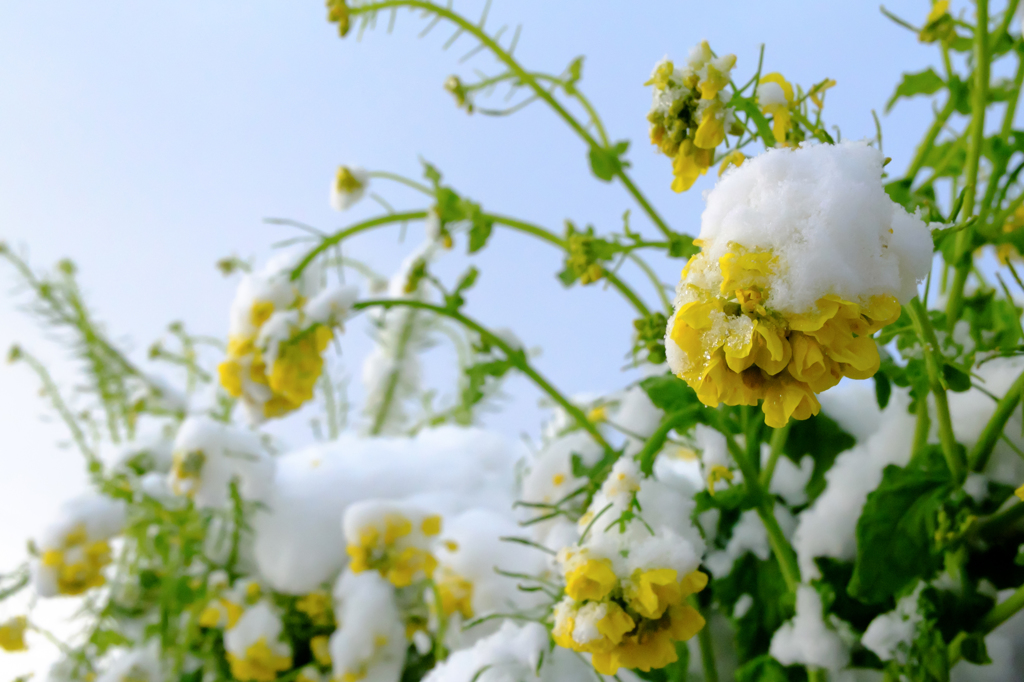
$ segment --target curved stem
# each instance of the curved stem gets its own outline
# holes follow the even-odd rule
[[[424,220],[427,216],[427,211],[412,211],[408,212],[389,214],[361,222],[340,231],[324,239],[304,257],[291,273],[292,281],[296,280],[310,263],[319,255],[352,235],[383,225],[414,220]]]
[[[400,307],[425,310],[455,320],[467,328],[477,333],[489,343],[502,351],[513,366],[528,377],[544,392],[570,415],[582,429],[586,430],[608,453],[614,451],[596,427],[583,413],[580,409],[568,400],[528,363],[522,350],[513,348],[504,340],[479,323],[458,311],[440,306],[419,301],[400,299],[371,299],[357,302],[352,306],[353,310],[362,310],[375,307],[385,308]]]
[[[917,149],[915,157],[905,175],[906,178],[913,179],[923,166],[929,152],[934,145],[935,141],[950,117],[955,110],[956,100],[951,94],[942,110],[939,112],[924,139]]]
[[[946,391],[941,378],[941,367],[938,356],[939,345],[933,328],[924,307],[919,298],[915,297],[908,305],[907,309],[922,344],[929,381],[929,386],[935,400],[941,446],[946,462],[955,481],[960,482],[965,478],[965,461],[960,452],[953,432]]]
[[[434,192],[427,186],[398,174],[386,171],[370,171],[367,175],[371,178],[377,178],[389,180],[409,187],[429,196],[434,196]]]
[[[979,168],[982,148],[989,82],[988,33],[988,0],[976,0],[977,23],[974,38],[974,81],[971,95],[972,113],[966,169],[965,196],[962,212],[965,220],[974,214]],[[957,235],[954,254],[955,277],[947,304],[947,322],[951,330],[958,319],[963,299],[963,291],[971,266],[971,256],[968,252],[972,237],[970,230],[965,230]]]
[[[1021,586],[1006,600],[996,605],[982,620],[981,627],[984,632],[990,632],[1014,615],[1024,607],[1024,586]]]
[[[415,330],[415,324],[416,310],[409,310],[402,323],[395,353],[396,364],[388,376],[383,397],[374,417],[370,432],[372,436],[380,435],[386,422],[394,400],[401,374],[401,365],[405,359],[409,344]]]
[[[984,469],[995,446],[1015,408],[1020,401],[1022,392],[1024,388],[1024,373],[1022,373],[998,402],[996,409],[970,453],[968,460],[970,471],[980,471]]]
[[[649,265],[636,255],[631,252],[626,256],[635,264],[647,275],[654,287],[658,295],[667,314],[671,316],[672,308],[672,302],[666,294],[663,284]]]
[[[790,420],[781,428],[773,429],[770,445],[771,449],[769,459],[765,467],[761,472],[760,483],[764,489],[770,489],[771,482],[776,464],[782,452],[788,438],[789,432],[794,422]]]
[[[760,483],[757,471],[747,454],[742,448],[737,447],[732,436],[726,436],[730,451],[740,468],[749,494],[756,504],[756,510],[766,529],[770,546],[778,563],[788,590],[794,594],[801,581],[801,576],[795,553],[790,543],[786,538],[774,515],[774,499],[766,493]]]
[[[542,87],[533,74],[525,70],[519,63],[479,26],[470,22],[460,15],[449,9],[425,0],[379,0],[350,8],[350,16],[391,8],[406,7],[425,11],[447,20],[475,38],[540,98],[544,101],[592,148],[603,148],[563,105],[557,101],[549,91]],[[662,233],[671,238],[675,235],[664,221],[634,184],[621,166],[615,173],[625,187]]]

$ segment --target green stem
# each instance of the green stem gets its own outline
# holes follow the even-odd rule
[[[416,310],[409,310],[402,324],[395,353],[396,366],[388,375],[383,398],[380,405],[375,414],[369,435],[375,436],[380,434],[386,422],[388,414],[391,410],[398,384],[400,379],[401,365],[405,359],[409,343],[415,330]]]
[[[304,257],[292,272],[292,280],[297,279],[308,265],[319,255],[331,247],[358,233],[378,227],[408,220],[421,220],[427,217],[426,210],[386,215],[365,221],[349,227],[327,237]],[[514,230],[528,234],[558,247],[564,251],[568,248],[565,241],[545,228],[506,216],[493,214],[483,214],[484,218]],[[650,315],[648,308],[629,286],[612,274],[607,280],[644,316]]]
[[[807,667],[808,678],[808,682],[827,682],[828,678],[827,672],[824,669]]]
[[[965,197],[962,213],[965,219],[973,216],[977,191],[977,183],[983,140],[989,82],[988,31],[988,0],[976,0],[977,23],[974,38],[974,85],[971,95],[972,113],[969,144],[966,165]],[[969,249],[972,239],[972,231],[965,230],[957,235],[954,254],[955,275],[952,289],[947,304],[947,320],[950,330],[959,318],[963,297],[963,291],[971,265],[971,256]]]
[[[997,441],[1002,434],[1006,424],[1020,401],[1024,385],[1024,373],[1022,373],[999,401],[994,412],[968,457],[970,471],[982,471],[986,466]]]
[[[655,289],[667,314],[671,314],[673,308],[672,302],[666,294],[663,284],[651,267],[644,261],[633,253],[630,253],[626,256],[637,265],[648,277]]]
[[[1008,100],[1000,132],[1001,139],[1007,140],[1012,132],[1014,119],[1020,93],[1024,79],[1024,59],[1018,52],[1017,59],[1017,68],[1013,83],[1013,94]],[[979,214],[978,223],[982,226],[992,206],[992,202],[999,187],[999,180],[1005,172],[1010,156],[1005,155],[997,158],[990,176]]]
[[[704,682],[718,682],[719,678],[716,666],[712,635],[710,631],[710,623],[711,609],[705,609],[702,614],[705,619],[705,626],[698,632],[698,640],[701,656],[701,662],[704,675]]]
[[[981,521],[978,528],[978,533],[986,538],[997,537],[1009,528],[1017,524],[1024,519],[1024,502],[1019,502],[1015,501],[1011,506]]]
[[[761,474],[760,482],[762,487],[767,490],[770,486],[776,464],[783,450],[788,438],[789,432],[794,422],[791,419],[785,426],[773,430],[772,436],[770,442],[771,449],[769,459]]]
[[[1024,607],[1024,586],[1021,586],[1006,600],[996,605],[981,621],[981,627],[984,632],[990,632],[1014,615]]]
[[[922,168],[931,149],[934,145],[935,140],[942,130],[949,118],[955,110],[956,103],[955,98],[951,95],[941,111],[939,112],[924,139],[918,147],[914,160],[905,175],[906,178],[913,179]]]
[[[377,178],[390,180],[409,187],[429,196],[434,196],[434,192],[427,186],[405,177],[399,174],[393,173],[386,171],[372,171],[367,174],[371,178]]]
[[[587,431],[606,452],[614,451],[597,428],[583,413],[579,408],[568,400],[529,364],[523,351],[512,347],[503,339],[490,331],[479,323],[458,311],[420,301],[400,299],[371,299],[357,302],[353,306],[353,310],[362,310],[375,307],[386,308],[401,307],[431,311],[438,315],[452,319],[469,329],[477,333],[490,344],[500,349],[513,366],[532,380],[539,388],[564,409],[574,419],[578,426]]]
[[[927,441],[930,429],[930,418],[928,408],[928,402],[925,396],[921,396],[918,401],[917,408],[917,417],[913,443],[911,454],[913,456],[924,449],[927,445]]]
[[[427,211],[409,211],[411,212],[396,213],[385,215],[358,223],[325,238],[305,256],[293,270],[291,276],[292,281],[297,279],[311,262],[322,253],[347,238],[358,233],[383,225],[414,220],[424,220],[428,215]]]
[[[511,71],[517,75],[522,83],[531,89],[537,97],[544,101],[592,148],[601,149],[601,146],[579,122],[553,96],[548,90],[541,86],[533,75],[527,71],[506,51],[478,25],[470,22],[460,15],[449,9],[425,0],[382,0],[351,8],[351,16],[383,9],[403,7],[420,9],[447,20],[475,38]],[[662,233],[671,238],[675,235],[631,180],[623,168],[618,168],[615,173],[625,187]]]
[[[788,590],[794,594],[801,581],[801,575],[794,550],[782,531],[774,515],[774,499],[766,493],[759,482],[757,471],[750,460],[747,452],[737,446],[731,436],[727,436],[727,443],[743,474],[748,493],[755,503],[757,512],[765,527],[770,545],[779,565]]]
[[[655,458],[662,448],[670,432],[677,427],[691,420],[695,413],[697,408],[692,408],[668,416],[662,422],[654,433],[647,439],[643,448],[635,457],[639,463],[641,471],[648,476],[652,475]]]
[[[924,307],[919,298],[915,297],[910,303],[907,309],[921,342],[925,357],[930,389],[934,396],[939,427],[939,435],[943,453],[954,480],[960,482],[964,479],[966,464],[959,449],[953,432],[946,391],[941,378],[941,367],[938,356],[939,345],[933,328]]]
[[[773,510],[774,505],[769,506],[772,500],[768,497],[762,496],[762,501],[757,505],[757,512],[765,526],[768,535],[769,543],[778,562],[789,592],[795,594],[802,579],[794,550],[785,536],[774,515]]]

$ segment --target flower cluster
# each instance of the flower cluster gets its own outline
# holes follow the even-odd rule
[[[396,587],[404,587],[412,584],[415,579],[431,576],[438,564],[429,547],[442,530],[441,516],[408,504],[375,500],[368,500],[352,505],[345,513],[343,524],[348,541],[347,552],[350,558],[349,568],[356,573],[374,569]]]
[[[111,562],[110,539],[120,533],[125,523],[126,508],[124,503],[101,495],[85,495],[64,504],[57,520],[49,526],[34,543],[39,555],[32,565],[34,581],[37,592],[43,596],[67,595],[74,596],[105,584],[106,580],[102,570]]]
[[[223,641],[232,676],[240,682],[273,682],[281,672],[292,667],[292,646],[282,639],[283,625],[280,613],[268,600],[261,600],[245,611],[235,624],[224,633]]]
[[[240,283],[232,308],[227,357],[218,367],[221,384],[230,395],[242,399],[251,420],[255,422],[284,415],[297,409],[313,398],[313,389],[323,369],[322,355],[333,336],[333,329],[340,325],[357,296],[354,287],[339,287],[321,290],[319,273],[309,267],[294,281],[291,275],[298,263],[294,257],[284,254],[269,262],[262,272],[247,274]]]
[[[816,395],[836,385],[842,377],[866,379],[879,370],[879,355],[872,334],[901,316],[901,303],[912,297],[930,262],[930,237],[923,223],[892,202],[881,187],[881,154],[861,143],[832,146],[821,145],[771,151],[728,174],[709,196],[698,243],[702,249],[684,268],[666,338],[667,355],[673,371],[693,387],[699,399],[707,405],[762,405],[767,425],[780,428],[791,418],[806,419],[821,409]]]
[[[577,545],[563,548],[557,557],[565,580],[565,598],[555,606],[553,638],[560,647],[592,654],[591,663],[599,673],[613,675],[621,667],[646,671],[663,667],[677,660],[675,643],[689,639],[705,625],[702,615],[687,603],[687,598],[705,588],[708,576],[696,569],[700,559],[699,549],[659,517],[664,510],[662,499],[673,494],[665,485],[649,479],[641,482],[635,462],[625,457],[617,462],[588,511],[580,520],[582,538]],[[650,510],[641,518],[634,510],[638,508]]]
[[[647,85],[654,87],[652,107],[648,115],[651,142],[673,161],[674,180],[671,188],[677,192],[686,191],[712,165],[716,148],[724,142],[726,134],[733,126],[734,114],[722,92],[730,82],[731,71],[736,61],[735,54],[716,58],[706,40],[691,50],[686,65],[680,68],[666,58],[657,64]]]

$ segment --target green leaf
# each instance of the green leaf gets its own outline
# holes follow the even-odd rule
[[[785,668],[768,654],[764,654],[747,662],[735,672],[735,682],[789,682]]]
[[[673,258],[686,258],[688,259],[700,251],[700,247],[695,245],[692,238],[685,235],[673,234],[669,240],[668,255]]]
[[[948,389],[957,392],[965,392],[971,388],[971,380],[969,375],[959,368],[949,363],[945,363],[942,369],[943,379]]]
[[[477,252],[485,246],[493,230],[493,222],[479,215],[474,215],[472,225],[469,231],[469,241],[468,252],[471,254]]]
[[[741,110],[748,115],[749,119],[753,121],[766,148],[773,148],[776,144],[776,140],[770,124],[754,102],[751,100],[735,94],[729,104]]]
[[[892,201],[908,209],[911,207],[911,196],[910,189],[913,182],[913,178],[904,178],[887,183],[884,188]]]
[[[655,406],[669,414],[680,411],[692,406],[700,405],[695,393],[684,381],[670,374],[647,377],[640,382],[640,386],[647,394]]]
[[[880,409],[885,409],[889,402],[892,390],[890,380],[884,372],[879,371],[874,376],[876,401]]]
[[[558,273],[557,276],[560,282],[566,287],[570,287],[577,281],[578,277],[572,269],[567,267]]]
[[[850,594],[864,602],[873,603],[887,600],[918,577],[928,578],[938,565],[932,550],[937,511],[954,486],[950,481],[948,471],[923,470],[890,465],[885,469],[880,486],[869,495],[857,524],[857,556],[853,575],[848,588]]]
[[[589,157],[591,168],[595,176],[604,181],[611,181],[616,174],[629,165],[621,157],[628,151],[629,141],[620,141],[609,148],[601,147],[595,145],[590,148]]]
[[[891,110],[899,98],[907,98],[919,95],[930,95],[939,91],[945,84],[944,80],[932,69],[930,68],[924,71],[915,73],[904,73],[901,83],[897,87],[894,93],[886,105],[886,111]]]
[[[98,655],[102,655],[110,648],[116,646],[126,646],[131,644],[131,640],[115,630],[106,629],[102,629],[95,632],[90,641],[95,645]]]
[[[978,665],[990,664],[992,661],[988,654],[984,638],[980,633],[974,633],[960,632],[949,645],[950,657],[954,659],[961,658],[971,663]]]

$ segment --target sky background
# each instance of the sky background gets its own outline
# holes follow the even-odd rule
[[[274,242],[297,235],[293,229],[263,223],[265,217],[287,217],[331,232],[381,210],[368,200],[343,215],[330,210],[327,189],[340,162],[419,177],[421,157],[439,166],[447,181],[491,211],[516,216],[560,232],[565,218],[603,230],[620,229],[622,212],[631,209],[633,227],[653,237],[654,230],[620,185],[597,182],[589,173],[585,147],[551,111],[538,104],[503,120],[466,114],[441,87],[447,75],[497,72],[486,54],[458,63],[472,45],[466,38],[441,51],[452,30],[442,25],[420,40],[425,21],[404,11],[390,36],[385,23],[361,38],[340,40],[321,2],[217,1],[71,3],[4,2],[0,14],[0,239],[25,251],[36,268],[49,268],[63,256],[75,259],[89,302],[112,336],[139,361],[172,320],[183,320],[191,331],[224,338],[236,280],[223,278],[213,264],[225,255],[266,260]],[[839,82],[827,95],[826,118],[851,139],[875,136],[872,108],[882,115],[885,153],[903,169],[928,122],[928,100],[907,101],[886,117],[882,111],[901,73],[933,64],[933,51],[883,17],[872,2],[718,2],[574,0],[495,0],[487,26],[524,25],[515,55],[529,68],[558,73],[578,55],[586,55],[581,87],[596,105],[613,139],[631,139],[632,177],[674,229],[696,235],[709,176],[683,196],[670,192],[671,164],[646,142],[650,91],[641,86],[660,57],[684,60],[691,46],[706,38],[717,52],[737,54],[736,81],[754,74],[760,43],[767,42],[764,68],[808,87],[828,76]],[[497,231],[485,253],[467,260],[462,243],[438,268],[451,278],[472,262],[483,271],[466,310],[489,326],[513,328],[528,346],[540,346],[537,367],[566,393],[613,391],[631,379],[620,371],[631,343],[632,312],[615,294],[594,287],[564,291],[553,276],[562,268],[559,253],[522,235]],[[67,434],[47,414],[35,377],[22,364],[0,366],[0,429],[4,434],[0,492],[0,571],[14,567],[23,555],[24,541],[44,525],[57,504],[84,487],[80,456],[59,446]],[[0,278],[0,350],[17,341],[46,361],[68,392],[76,381],[73,363],[19,308],[26,300],[6,266]],[[353,239],[349,252],[388,274],[422,237],[422,225],[412,225],[403,244],[392,229]],[[537,432],[542,416],[534,389],[513,379],[508,409],[488,423],[511,436]],[[50,653],[42,646],[27,654],[0,657],[0,678],[38,669]],[[357,385],[359,361],[369,345],[364,328],[355,324],[341,344]],[[917,24],[929,9],[925,1],[898,0],[887,6]],[[412,194],[378,184],[376,189],[398,208],[423,208]],[[681,261],[651,261],[666,281],[676,281]],[[649,303],[656,298],[638,271],[622,270]],[[281,433],[295,447],[311,439],[305,428]],[[458,0],[455,8],[476,18],[483,2]],[[69,605],[47,605],[57,615]]]

